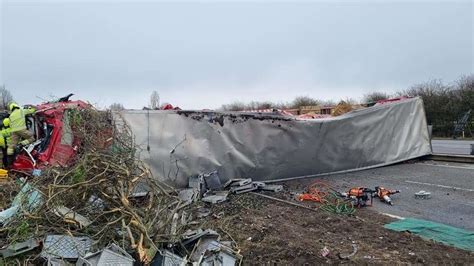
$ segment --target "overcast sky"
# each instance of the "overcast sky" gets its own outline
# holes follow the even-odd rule
[[[365,93],[375,90],[391,92],[435,78],[450,82],[465,74],[474,73],[473,1],[390,1],[367,1],[261,2],[187,2],[173,3],[142,1],[37,1],[1,0],[1,55],[0,84],[4,83],[20,104],[37,103],[51,95],[60,96],[73,92],[80,98],[104,106],[119,101],[129,108],[139,108],[146,105],[153,90],[158,90],[162,100],[187,109],[215,108],[226,102],[257,100],[288,101],[296,96],[304,95],[327,100],[337,100],[347,97],[358,99]]]

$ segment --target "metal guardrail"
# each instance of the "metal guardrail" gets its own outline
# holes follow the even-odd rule
[[[474,165],[474,155],[462,155],[444,154],[434,154],[426,156],[422,159],[430,160],[439,161],[453,162],[466,163],[473,163]]]

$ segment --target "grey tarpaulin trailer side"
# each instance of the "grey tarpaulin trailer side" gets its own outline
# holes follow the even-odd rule
[[[217,170],[222,182],[232,178],[249,178],[260,181],[272,181],[332,173],[339,173],[382,166],[428,155],[432,153],[425,113],[421,98],[411,98],[396,102],[379,105],[327,119],[303,120],[285,116],[231,112],[156,110],[129,110],[116,114],[116,119],[123,119],[131,128],[137,142],[143,149],[137,154],[150,168],[155,177],[173,183],[178,186],[186,186],[189,176]]]

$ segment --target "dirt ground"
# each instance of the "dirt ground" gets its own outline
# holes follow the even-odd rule
[[[354,216],[349,217],[325,212],[321,210],[314,211],[282,203],[253,194],[247,194],[231,196],[228,201],[210,206],[212,212],[210,216],[201,219],[203,228],[211,228],[218,231],[224,240],[234,240],[244,257],[243,264],[279,264],[296,265],[329,263],[386,264],[391,263],[404,264],[421,263],[425,264],[454,263],[468,264],[474,262],[474,253],[426,240],[407,232],[401,233],[382,228],[384,224],[394,220],[367,208],[358,210]],[[354,246],[357,250],[355,255],[347,259],[339,258],[354,252]],[[322,251],[325,247],[330,251],[327,256],[322,256]],[[282,193],[268,193],[275,196]]]

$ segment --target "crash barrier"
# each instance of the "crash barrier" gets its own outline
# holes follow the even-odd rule
[[[222,182],[232,178],[252,178],[258,181],[269,181],[295,178],[332,173],[338,173],[382,166],[431,154],[431,148],[428,129],[422,99],[412,98],[355,111],[336,117],[321,119],[300,119],[289,116],[232,112],[156,110],[125,111],[115,114],[115,120],[129,125],[141,150],[137,154],[150,168],[156,178],[172,182],[176,185],[182,187],[186,186],[189,176],[218,170]]]
[[[407,231],[420,236],[426,239],[430,239],[465,250],[474,251],[474,232],[438,223],[420,219],[410,218],[396,221],[385,225],[385,228],[400,232]]]

